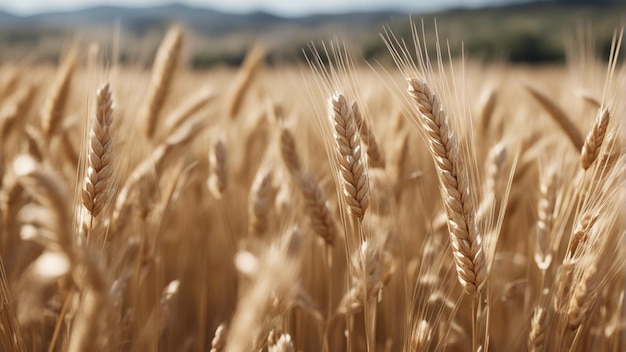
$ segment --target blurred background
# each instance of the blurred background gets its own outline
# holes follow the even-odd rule
[[[590,39],[597,52],[608,57],[612,32],[625,21],[626,2],[613,0],[528,1],[500,0],[386,0],[298,0],[192,0],[175,2],[159,0],[28,0],[24,1],[0,0],[0,62],[56,63],[61,52],[75,42],[96,43],[112,58],[126,64],[149,66],[166,27],[175,23],[185,25],[187,62],[195,69],[204,69],[219,65],[239,66],[251,44],[260,42],[268,48],[267,63],[271,65],[300,62],[304,60],[302,49],[313,43],[338,37],[349,44],[351,49],[367,60],[389,63],[390,57],[379,35],[387,25],[398,37],[411,38],[411,22],[423,23],[428,38],[433,38],[436,21],[440,39],[449,41],[454,55],[459,52],[462,42],[466,56],[486,62],[501,61],[538,64],[563,62],[571,42]]]

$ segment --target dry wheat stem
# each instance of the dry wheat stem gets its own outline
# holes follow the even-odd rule
[[[330,118],[333,128],[333,134],[336,142],[337,160],[339,164],[342,187],[344,198],[349,208],[350,214],[359,220],[362,220],[369,205],[370,198],[369,189],[369,180],[365,164],[363,159],[359,133],[353,111],[342,94],[338,93],[332,96],[330,100]]]
[[[225,352],[245,352],[253,350],[258,344],[262,332],[266,327],[266,323],[282,313],[286,309],[285,304],[292,301],[297,288],[299,268],[298,262],[285,253],[284,248],[280,249],[276,246],[269,247],[262,259],[256,261],[254,271],[258,274],[251,287],[243,295],[239,301],[227,335]]]
[[[97,258],[89,253],[82,253],[79,258],[80,261],[75,270],[74,276],[78,286],[82,291],[82,299],[77,317],[69,338],[68,352],[76,352],[91,351],[100,349],[100,339],[103,332],[107,330],[106,321],[106,316],[110,313],[109,298],[107,294],[108,288],[102,270],[97,262]]]
[[[99,349],[98,344],[98,339],[102,333],[98,325],[101,321],[101,314],[105,313],[101,295],[101,293],[91,290],[87,290],[84,295],[81,305],[81,309],[76,318],[75,324],[72,329],[72,332],[67,350],[69,352],[80,352],[91,351],[95,349]]]
[[[464,176],[457,174],[457,167],[458,161],[452,159],[455,148],[453,132],[448,127],[444,111],[438,98],[424,82],[414,78],[409,80],[409,93],[416,104],[420,113],[419,123],[424,131],[438,174],[440,183],[440,188],[448,217],[448,226],[452,250],[454,256],[459,280],[465,291],[471,295],[475,295],[484,282],[487,271],[481,238],[472,223],[473,210],[469,198],[469,189]]]
[[[0,324],[2,327],[0,330],[0,347],[6,351],[23,352],[27,351],[25,346],[21,328],[17,319],[14,308],[14,302],[8,286],[8,280],[6,274],[4,264],[0,257],[0,312],[2,312],[0,319]]]

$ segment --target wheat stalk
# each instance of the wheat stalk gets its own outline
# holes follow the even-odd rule
[[[68,99],[70,86],[73,73],[76,67],[77,52],[74,47],[67,55],[57,74],[54,84],[44,104],[41,116],[41,124],[43,135],[48,142],[61,125],[63,116],[65,112],[65,107]]]
[[[152,138],[156,130],[160,113],[171,88],[172,82],[181,51],[183,39],[182,28],[175,26],[169,29],[158,50],[155,61],[148,93],[141,110],[140,115],[140,119],[144,124],[144,132],[148,138]]]
[[[311,226],[314,232],[324,240],[326,244],[333,245],[336,235],[336,226],[329,203],[324,196],[321,188],[312,175],[305,175],[302,170],[300,158],[298,154],[295,138],[288,128],[281,126],[280,131],[280,147],[282,160],[290,173],[304,199],[306,212],[311,222]]]
[[[154,196],[154,189],[155,185],[153,181],[149,180],[149,176],[155,174],[159,177],[162,173],[168,158],[182,151],[203,129],[205,125],[197,119],[193,119],[188,121],[176,130],[172,132],[166,140],[157,146],[148,158],[147,158],[135,167],[117,196],[110,222],[113,229],[110,233],[116,234],[121,232],[127,224],[134,204],[139,203],[144,207],[149,206],[149,197]]]
[[[107,330],[106,321],[106,317],[109,313],[109,298],[107,294],[108,287],[101,269],[94,256],[88,254],[82,255],[78,266],[81,270],[74,276],[78,276],[78,284],[82,291],[82,299],[76,320],[69,337],[68,352],[82,352],[101,348],[99,339],[102,335],[102,332]]]
[[[342,186],[343,194],[351,215],[362,221],[370,201],[368,174],[363,159],[359,133],[353,111],[342,94],[336,93],[330,99],[330,119],[334,130],[333,133],[336,143],[337,159],[340,169],[340,176],[343,181]]]
[[[490,89],[482,105],[481,114],[481,127],[484,133],[485,133],[489,130],[497,102],[498,98],[497,89]]]
[[[270,339],[268,336],[268,352],[296,352],[291,336],[288,334],[281,334],[278,338],[274,337]]]
[[[210,174],[208,184],[209,189],[213,195],[218,199],[220,199],[226,190],[228,183],[228,153],[223,138],[218,138],[214,143],[209,155],[209,160]]]
[[[14,302],[8,286],[8,281],[5,270],[4,264],[0,258],[0,310],[2,314],[0,317],[1,326],[4,327],[0,331],[0,345],[2,349],[7,351],[22,352],[27,351],[21,329],[14,310]]]
[[[458,163],[453,157],[455,145],[453,132],[448,127],[445,113],[438,98],[424,82],[414,78],[409,80],[409,93],[416,104],[420,113],[419,123],[424,131],[438,173],[442,195],[448,218],[448,227],[459,280],[466,293],[474,296],[483,284],[486,276],[487,271],[481,238],[471,222],[471,218],[473,211],[469,197],[469,189],[464,176],[457,173]]]
[[[540,188],[540,196],[538,208],[538,216],[536,236],[535,253],[534,257],[536,265],[542,270],[547,270],[551,263],[552,255],[550,246],[552,237],[551,237],[554,221],[557,191],[557,169],[551,167],[542,181]]]
[[[591,130],[586,137],[584,144],[581,151],[581,164],[584,170],[588,169],[598,157],[607,129],[610,118],[609,110],[607,108],[598,111],[598,115]]]
[[[26,145],[27,154],[29,155],[38,161],[42,161],[44,158],[44,150],[46,150],[43,144],[45,139],[42,134],[38,129],[31,125],[26,125],[24,130],[26,137],[25,145]]]
[[[410,351],[415,352],[428,351],[433,337],[433,329],[429,323],[425,320],[420,320],[415,327],[411,332],[410,341]]]
[[[3,107],[0,111],[0,137],[3,142],[7,140],[10,134],[15,131],[13,126],[20,121],[25,120],[25,114],[31,106],[35,97],[37,90],[36,85],[29,84],[16,92],[9,99],[13,103],[9,105],[3,105]]]
[[[337,309],[337,313],[342,314],[355,314],[360,312],[366,307],[367,303],[372,301],[376,302],[385,285],[388,283],[393,271],[393,267],[387,252],[382,250],[379,245],[371,241],[366,240],[361,243],[360,247],[352,255],[350,260],[352,285],[350,289],[341,300]]]
[[[530,86],[525,86],[531,95],[550,115],[566,134],[577,151],[579,151],[583,148],[584,141],[580,131],[575,125],[569,116],[555,103],[545,95],[536,89]]]
[[[314,232],[324,240],[326,244],[333,245],[337,234],[337,227],[331,211],[329,203],[323,194],[322,190],[316,181],[311,177],[301,175],[296,178],[298,187],[304,198],[306,211],[311,222],[311,226]]]
[[[300,159],[297,152],[295,139],[293,135],[289,129],[281,125],[280,130],[280,150],[282,159],[286,166],[288,171],[292,174],[296,174],[301,172],[301,164]]]
[[[180,103],[180,105],[167,116],[165,120],[165,131],[171,131],[178,128],[194,114],[199,111],[216,97],[216,94],[212,88],[208,87],[203,87]]]
[[[112,173],[112,142],[110,130],[112,121],[113,107],[113,102],[110,87],[107,82],[96,92],[96,109],[89,135],[89,143],[87,155],[87,169],[82,191],[82,205],[92,217],[97,217],[107,203],[109,195],[110,180]]]
[[[210,352],[222,352],[225,350],[226,336],[226,325],[223,323],[216,328],[214,336],[211,342],[211,348]]]
[[[597,268],[595,264],[590,263],[582,270],[582,275],[577,283],[575,284],[573,292],[571,296],[567,310],[568,327],[573,330],[577,329],[583,322],[587,318],[588,312],[594,302],[594,296],[596,292],[596,280]]]
[[[249,212],[249,233],[258,238],[267,232],[269,225],[269,212],[272,207],[274,199],[276,193],[273,184],[273,173],[268,170],[260,170],[257,174],[251,190],[251,194]]]
[[[240,110],[245,93],[249,90],[250,83],[253,79],[262,63],[266,51],[260,46],[254,46],[246,56],[241,68],[236,76],[232,85],[232,91],[230,99],[228,102],[228,108],[227,112],[231,119],[235,118]]]
[[[532,319],[531,320],[531,328],[529,336],[528,346],[529,352],[538,352],[542,350],[546,339],[547,319],[547,313],[543,307],[537,306],[534,310]]]

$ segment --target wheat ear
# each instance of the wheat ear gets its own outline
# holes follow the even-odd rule
[[[420,320],[412,330],[410,338],[410,351],[415,352],[428,351],[433,337],[433,330],[430,324],[425,320]]]
[[[3,144],[14,130],[15,124],[25,120],[25,114],[31,106],[36,94],[36,86],[31,84],[20,89],[15,94],[11,96],[13,102],[11,105],[7,105],[0,110],[0,137],[3,142]]]
[[[594,301],[594,295],[596,290],[597,278],[596,279],[597,267],[593,262],[584,268],[582,275],[576,284],[570,299],[567,311],[568,325],[570,329],[575,330],[582,324],[585,318]]]
[[[243,99],[247,90],[249,89],[249,84],[253,79],[261,65],[262,62],[265,55],[265,50],[259,46],[255,46],[247,55],[233,83],[231,96],[228,105],[228,114],[231,118],[235,118],[241,107]]]
[[[113,211],[111,218],[111,224],[113,229],[110,233],[116,234],[122,231],[125,227],[130,217],[133,204],[140,202],[144,207],[148,203],[147,198],[155,193],[153,189],[149,189],[156,185],[147,178],[154,173],[159,177],[163,171],[167,158],[178,153],[193,141],[194,137],[196,136],[204,129],[205,125],[197,119],[193,119],[188,121],[176,130],[170,134],[170,136],[155,149],[149,157],[135,167],[117,196]]]
[[[534,311],[533,316],[531,320],[531,326],[528,343],[528,348],[530,352],[537,352],[541,351],[544,345],[546,337],[547,321],[547,314],[544,308],[537,306]]]
[[[332,96],[330,100],[330,119],[334,129],[334,137],[336,142],[337,154],[337,159],[340,169],[340,175],[343,182],[343,194],[349,208],[350,214],[359,220],[363,219],[370,200],[368,175],[362,155],[359,133],[353,111],[342,94],[338,93]]]
[[[453,133],[448,126],[445,113],[438,98],[423,81],[414,78],[408,80],[409,84],[408,92],[415,102],[420,113],[419,123],[424,131],[439,177],[440,189],[448,217],[448,226],[451,244],[459,280],[465,292],[471,295],[475,295],[484,282],[487,271],[481,238],[472,222],[473,209],[469,197],[469,187],[463,174],[458,174],[458,163],[453,156],[459,154],[452,150],[456,147]]]
[[[293,175],[299,173],[301,170],[301,163],[296,148],[296,144],[294,136],[288,128],[281,126],[280,129],[280,147],[281,155],[282,159],[286,166],[289,172]]]
[[[210,352],[222,352],[225,350],[226,338],[226,325],[223,323],[217,327],[215,331],[214,336],[211,342],[211,348]]]
[[[60,127],[69,93],[70,84],[73,73],[76,67],[77,53],[76,49],[72,49],[68,54],[59,70],[52,89],[44,104],[41,117],[43,135],[48,142],[59,127]]]
[[[155,61],[148,93],[147,97],[142,108],[141,117],[140,117],[144,124],[144,132],[148,138],[152,138],[155,133],[159,115],[169,92],[179,58],[182,46],[182,28],[175,26],[170,28],[165,37],[158,50]]]
[[[598,115],[591,130],[586,137],[581,153],[581,164],[584,170],[587,170],[593,163],[597,159],[605,136],[610,118],[609,110],[605,108],[604,110],[598,111]]]
[[[218,138],[214,143],[209,156],[209,163],[210,173],[208,183],[209,191],[218,199],[220,199],[228,186],[228,155],[225,143],[223,138]]]
[[[304,198],[306,212],[311,221],[311,226],[314,232],[324,240],[329,245],[333,245],[337,231],[336,224],[334,219],[328,202],[324,196],[322,190],[316,181],[311,177],[299,175],[296,179],[298,186]]]
[[[551,263],[552,257],[550,245],[551,243],[551,235],[553,226],[557,192],[557,177],[556,168],[550,168],[541,183],[540,190],[540,197],[538,205],[538,216],[534,260],[538,267],[542,270],[547,270]]]
[[[89,135],[89,142],[87,160],[87,170],[83,185],[82,196],[82,202],[83,206],[92,217],[96,217],[107,203],[109,195],[109,185],[112,172],[111,160],[112,158],[112,141],[110,131],[112,121],[113,107],[113,102],[110,87],[108,82],[98,90],[97,95],[96,109]]]
[[[380,249],[378,245],[371,241],[365,241],[361,243],[360,248],[353,253],[350,260],[351,268],[350,272],[352,277],[352,287],[343,297],[336,311],[340,314],[355,314],[365,309],[368,302],[375,301],[384,287],[389,281],[393,268],[386,252]]]
[[[531,95],[550,115],[566,134],[578,152],[582,149],[584,142],[582,135],[569,116],[554,102],[538,90],[530,86],[525,86],[525,87]]]
[[[485,133],[489,130],[497,102],[498,95],[496,89],[491,89],[488,94],[482,106],[481,115],[481,127],[484,133]]]
[[[263,331],[266,327],[266,322],[285,312],[288,307],[286,303],[293,302],[298,286],[299,262],[295,258],[276,246],[271,246],[261,260],[256,260],[252,254],[246,253],[246,257],[252,256],[255,262],[251,271],[256,273],[254,281],[249,289],[242,296],[239,300],[228,331],[225,352],[240,352],[256,350]],[[242,253],[237,256],[241,257]]]
[[[323,194],[322,190],[312,175],[305,175],[302,171],[300,158],[298,154],[295,138],[288,128],[281,126],[280,131],[280,144],[281,156],[283,161],[304,198],[306,212],[311,222],[311,226],[314,232],[324,240],[326,244],[333,245],[336,235],[336,225],[329,205]]]
[[[296,352],[291,336],[288,334],[282,334],[277,338],[275,338],[270,342],[268,338],[268,352]]]
[[[180,103],[181,104],[167,116],[165,122],[165,130],[168,131],[175,130],[197,112],[201,110],[204,106],[213,100],[217,96],[213,89],[209,87],[206,87],[199,90]]]
[[[4,102],[4,100],[11,92],[15,90],[18,85],[20,81],[19,79],[21,75],[19,69],[11,69],[3,78],[0,84],[0,102]]]
[[[273,173],[268,170],[260,170],[257,175],[251,189],[249,209],[249,233],[256,237],[260,237],[268,230],[269,224],[269,212],[273,205],[273,203],[276,192],[273,185]]]

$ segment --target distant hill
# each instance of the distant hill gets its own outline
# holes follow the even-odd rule
[[[4,12],[0,12],[0,27],[17,28],[36,27],[40,28],[49,27],[104,26],[110,25],[119,20],[122,24],[139,31],[145,31],[156,25],[165,24],[176,22],[184,23],[197,30],[217,33],[221,33],[245,29],[254,30],[265,29],[275,26],[294,24],[305,26],[316,26],[334,23],[350,26],[365,26],[379,23],[393,16],[406,16],[407,13],[387,11],[381,12],[359,12],[343,14],[318,14],[302,17],[283,17],[260,11],[242,14],[233,14],[202,7],[196,7],[180,4],[175,4],[145,8],[133,8],[114,6],[99,6],[70,11],[52,12],[20,17]]]
[[[82,42],[94,41],[106,48],[111,48],[116,22],[122,27],[120,60],[148,65],[166,27],[174,23],[183,23],[189,31],[190,62],[198,68],[220,63],[237,64],[241,61],[247,48],[256,41],[262,41],[271,49],[269,60],[277,62],[302,60],[301,50],[308,43],[330,38],[336,34],[353,46],[366,58],[386,56],[386,49],[378,35],[384,25],[390,25],[396,34],[410,38],[409,14],[397,11],[363,12],[339,14],[319,14],[301,17],[283,17],[263,12],[234,14],[185,5],[168,5],[146,8],[130,8],[110,6],[100,6],[71,11],[45,13],[28,16],[16,16],[0,10],[0,61],[10,60],[55,61],[62,47],[67,47],[69,41],[78,39]],[[507,6],[478,9],[456,9],[430,14],[412,14],[413,20],[424,19],[429,37],[433,37],[433,18],[437,19],[440,37],[449,39],[460,47],[461,40],[471,55],[488,60],[508,57],[514,61],[534,62],[564,60],[564,42],[574,31],[577,25],[593,23],[602,51],[614,27],[618,26],[626,11],[626,3],[612,0],[559,0],[554,1],[538,1]]]

